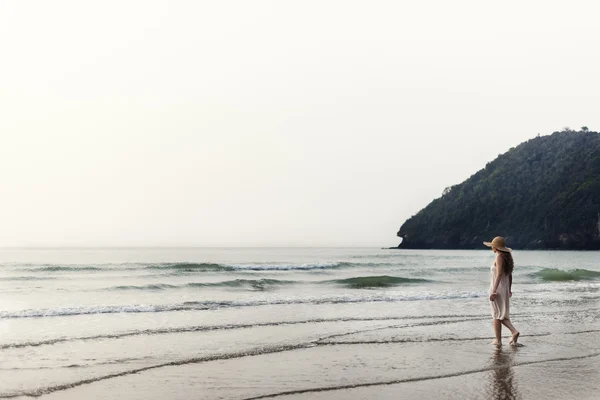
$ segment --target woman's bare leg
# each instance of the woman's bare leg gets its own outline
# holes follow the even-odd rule
[[[503,325],[504,325],[510,330],[512,335],[512,339],[510,340],[509,344],[516,344],[519,336],[520,334],[512,324],[509,319],[505,319],[501,321]]]
[[[510,331],[513,335],[514,334],[518,332],[514,326],[512,324],[508,318],[506,319],[504,319],[501,321],[503,325],[507,327]]]
[[[498,319],[494,319],[493,321],[493,325],[496,339],[495,340],[492,344],[499,345],[501,345],[501,333],[502,321]]]

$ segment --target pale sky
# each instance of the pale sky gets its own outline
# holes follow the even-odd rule
[[[600,130],[600,4],[596,1],[285,1],[124,1],[4,0],[0,6],[0,246],[394,246],[400,241],[394,235],[402,223],[442,193],[444,188],[463,181],[501,153],[531,138],[568,127]]]

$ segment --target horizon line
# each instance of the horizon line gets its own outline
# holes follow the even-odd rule
[[[267,248],[382,248],[381,246],[371,245],[344,246],[328,245],[268,245],[246,246],[170,246],[160,245],[154,246],[150,245],[138,246],[109,245],[107,246],[103,245],[77,246],[64,246],[0,246],[0,250],[11,249],[31,250],[40,249],[216,249]]]

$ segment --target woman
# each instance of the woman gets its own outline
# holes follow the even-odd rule
[[[496,339],[492,344],[501,345],[501,332],[502,324],[506,326],[512,333],[512,337],[509,344],[516,345],[520,334],[511,323],[509,317],[509,305],[512,294],[511,288],[512,284],[512,275],[514,264],[511,253],[512,249],[506,247],[506,243],[504,237],[496,237],[490,242],[483,242],[486,246],[491,247],[494,252],[497,256],[494,263],[491,267],[490,301],[492,313],[494,330]]]

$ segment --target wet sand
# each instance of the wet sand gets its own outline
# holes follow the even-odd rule
[[[508,337],[501,348],[491,345],[491,321],[485,316],[423,318],[271,327],[261,334],[266,343],[256,343],[240,351],[230,352],[221,348],[218,356],[184,360],[178,365],[158,366],[134,373],[130,372],[44,395],[42,399],[113,399],[117,397],[131,399],[252,399],[271,398],[294,399],[410,399],[423,398],[458,399],[597,399],[600,392],[600,324],[588,320],[597,320],[598,309],[592,310],[557,312],[545,320],[530,315],[512,319],[522,332],[521,345],[516,347],[508,345]],[[246,338],[257,337],[252,328],[245,333]],[[573,319],[584,323],[573,324]]]

